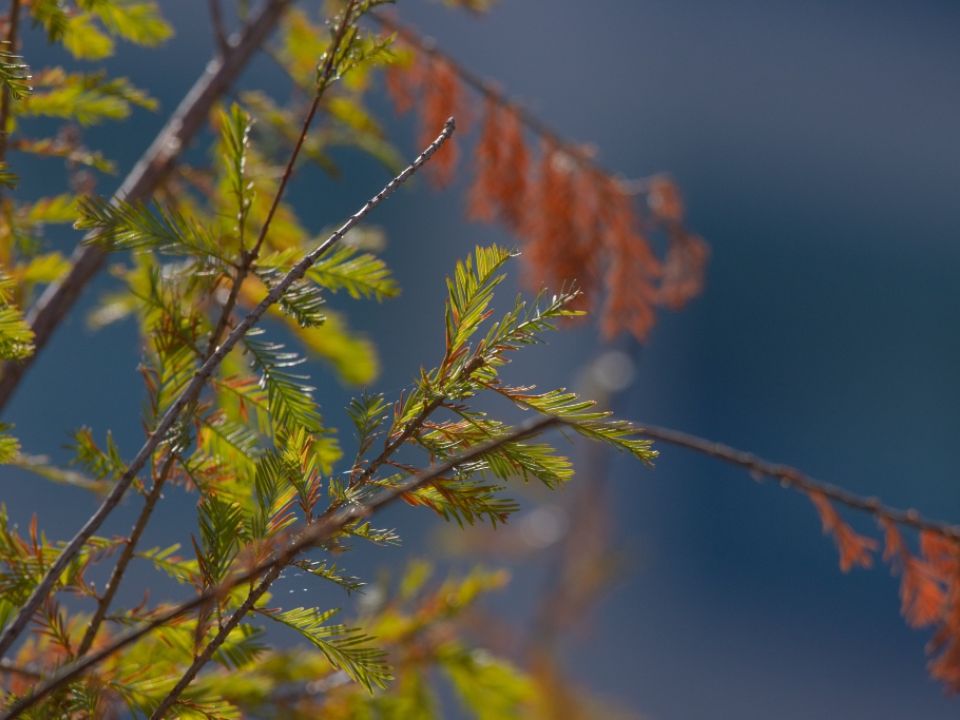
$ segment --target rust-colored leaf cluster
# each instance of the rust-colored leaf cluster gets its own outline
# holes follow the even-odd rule
[[[872,539],[858,533],[844,521],[828,498],[822,492],[810,490],[807,494],[817,511],[822,523],[824,533],[832,536],[837,546],[840,557],[840,567],[843,572],[847,572],[855,566],[866,568],[872,567],[873,561],[872,553],[877,549],[877,542]]]
[[[582,289],[581,309],[601,308],[601,329],[607,338],[627,331],[639,339],[645,339],[654,325],[658,306],[678,310],[702,291],[709,252],[705,242],[685,228],[683,203],[678,189],[671,179],[659,175],[639,184],[627,183],[598,168],[588,151],[559,139],[489,85],[470,76],[464,77],[456,64],[423,42],[419,48],[403,41],[398,54],[405,60],[388,68],[385,86],[398,113],[417,110],[423,138],[436,131],[449,115],[472,115],[465,82],[478,91],[473,95],[483,106],[483,120],[475,150],[466,214],[473,220],[502,223],[522,240],[527,269],[526,278],[531,286],[559,288],[574,282]],[[442,187],[452,180],[459,152],[450,142],[433,167],[433,181]],[[402,31],[405,39],[416,38],[409,30]],[[665,247],[659,255],[654,245]]]
[[[932,578],[940,590],[939,614],[936,620],[936,631],[927,648],[932,658],[929,667],[932,676],[944,684],[953,692],[960,692],[960,543],[930,532],[923,532],[920,539],[921,554]]]
[[[416,107],[419,117],[418,144],[426,147],[449,117],[456,116],[461,129],[468,114],[461,85],[453,66],[444,59],[408,54],[409,62],[390,66],[386,74],[385,86],[397,112],[403,114]],[[453,178],[459,157],[458,143],[452,138],[435,155],[426,171],[427,175],[438,188],[448,185]]]
[[[919,553],[912,553],[904,539],[899,526],[887,515],[878,512],[877,518],[884,535],[883,559],[900,578],[901,611],[907,624],[914,628],[936,628],[927,649],[930,658],[929,669],[932,676],[953,692],[960,692],[960,543],[942,533],[926,530],[919,532]],[[808,489],[807,494],[813,503],[822,521],[824,532],[835,540],[840,556],[840,567],[845,573],[855,566],[870,568],[878,543],[854,531],[841,517],[834,506],[824,493]]]
[[[883,518],[880,523],[884,531],[884,558],[901,576],[901,611],[908,624],[915,628],[927,627],[935,623],[942,617],[945,606],[946,598],[943,588],[943,577],[938,575],[936,568],[926,559],[927,551],[920,558],[910,552],[897,526],[890,519]],[[929,538],[925,544],[929,552],[930,544]]]

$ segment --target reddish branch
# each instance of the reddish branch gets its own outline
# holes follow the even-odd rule
[[[627,181],[600,168],[590,150],[567,140],[534,115],[436,47],[433,41],[381,14],[375,21],[395,34],[417,56],[411,66],[394,65],[387,70],[386,88],[399,114],[416,108],[422,132],[436,125],[436,117],[451,112],[466,114],[461,86],[468,86],[484,99],[485,110],[482,130],[474,152],[474,176],[469,193],[468,214],[473,220],[501,221],[523,241],[528,283],[532,288],[561,287],[574,280],[583,291],[579,309],[600,308],[601,330],[607,338],[626,331],[643,341],[654,325],[658,308],[680,309],[702,291],[709,251],[705,241],[685,228],[683,203],[675,184],[665,176],[655,176],[639,182]],[[450,147],[432,168],[435,183],[442,186],[450,180],[457,154]],[[535,164],[525,142],[525,129],[539,140],[539,161]],[[654,232],[666,238],[666,251],[658,254],[650,238]],[[641,207],[635,196],[640,196],[647,207]]]
[[[816,507],[826,533],[833,537],[840,555],[840,567],[845,572],[855,566],[871,567],[879,543],[875,539],[859,534],[841,518],[833,503],[850,509],[868,513],[876,519],[883,531],[883,559],[900,578],[901,611],[907,623],[914,628],[933,626],[934,634],[927,648],[930,674],[954,693],[960,692],[960,526],[927,519],[915,510],[902,510],[884,505],[878,499],[859,496],[832,485],[816,481],[793,467],[768,462],[749,453],[673,430],[648,426],[642,432],[651,438],[691,450],[745,468],[755,477],[765,476],[777,479],[781,485],[805,493]],[[900,532],[901,527],[910,527],[919,533],[919,553],[911,552]]]

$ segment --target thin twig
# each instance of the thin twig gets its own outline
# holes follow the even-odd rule
[[[224,627],[208,644],[203,651],[194,661],[157,711],[151,716],[151,720],[160,720],[162,716],[227,638],[230,632],[253,607],[258,598],[267,592],[282,570],[282,566],[275,566],[273,570],[251,591],[244,603],[233,613]],[[428,403],[394,440],[386,443],[382,452],[366,467],[361,475],[350,483],[350,489],[356,489],[380,467],[390,463],[390,457],[411,437],[421,428],[428,417],[442,405],[444,398],[441,396]],[[463,368],[467,376],[483,363],[474,360]],[[333,506],[326,513],[336,510],[338,506]],[[406,472],[416,473],[407,467]]]
[[[165,459],[151,489],[147,495],[142,509],[135,522],[119,556],[102,595],[99,599],[94,614],[89,622],[76,653],[77,658],[88,652],[110,607],[128,566],[133,557],[140,539],[162,494],[163,489],[176,461],[176,454],[171,452]]]
[[[335,66],[335,60],[355,9],[356,0],[350,0],[338,25],[319,76],[316,92],[281,178],[279,185],[253,248],[249,252],[241,246],[242,260],[219,321],[211,335],[208,354],[217,346],[221,335],[228,325],[242,286],[257,259],[293,172],[294,167],[325,92],[331,81]]]
[[[5,159],[8,142],[8,128],[10,112],[11,96],[10,89],[4,85],[0,99],[0,162]],[[7,35],[5,39],[5,43],[11,53],[17,53],[16,49],[21,5],[21,0],[12,0],[7,22]]]
[[[218,49],[221,55],[226,55],[230,47],[224,22],[221,4],[219,0],[208,0],[211,23]]]
[[[292,0],[265,0],[260,11],[231,43],[230,53],[211,61],[114,195],[115,200],[140,201],[148,199],[162,183],[185,149],[205,124],[213,106],[239,75],[250,59],[276,26]],[[91,243],[91,234],[76,249],[71,260],[71,269],[61,281],[49,285],[26,316],[35,334],[35,353],[25,360],[4,363],[0,382],[0,411],[6,406],[23,377],[85,288],[101,268],[108,253],[100,244]]]
[[[210,660],[214,654],[227,639],[229,635],[243,619],[254,607],[257,602],[269,589],[274,581],[280,576],[284,566],[277,564],[271,567],[257,585],[251,589],[243,603],[234,611],[229,619],[222,626],[215,637],[208,643],[204,649],[194,660],[180,679],[150,716],[150,720],[161,720],[166,713],[176,702],[182,693],[189,685],[200,671]]]
[[[303,122],[302,127],[284,171],[279,185],[253,248],[249,252],[241,245],[242,261],[218,322],[211,336],[207,354],[212,354],[218,346],[220,334],[227,327],[238,297],[241,286],[252,269],[269,231],[270,225],[279,205],[326,89],[330,85],[335,68],[335,62],[348,28],[353,20],[357,0],[350,0],[339,23],[322,67],[313,100]],[[256,602],[269,588],[282,569],[277,567],[264,578],[257,587],[252,589],[244,602],[221,627],[219,632],[206,646],[167,695],[151,716],[151,720],[159,720],[176,701],[225,640],[234,627],[240,623]]]
[[[369,518],[379,510],[406,494],[424,486],[458,467],[478,459],[504,445],[536,435],[552,427],[568,423],[555,416],[545,416],[524,423],[511,432],[476,446],[454,457],[430,467],[396,488],[383,491],[366,503],[346,506],[324,515],[304,529],[285,533],[272,544],[278,549],[274,556],[238,574],[178,605],[159,614],[141,627],[127,632],[99,650],[62,668],[57,674],[11,706],[0,720],[9,720],[16,717],[118,651],[176,619],[223,597],[234,588],[250,582],[277,567],[285,567],[301,552],[330,540],[351,523]]]
[[[421,429],[425,422],[448,399],[443,395],[439,395],[425,405],[417,416],[408,423],[398,435],[391,440],[387,440],[381,453],[368,464],[355,478],[351,479],[349,486],[352,489],[357,487],[370,478],[390,457],[394,452]],[[477,355],[465,365],[460,372],[460,377],[464,379],[468,378],[484,364],[484,357]],[[447,364],[450,356],[444,355],[443,366]]]
[[[12,662],[6,659],[0,659],[0,672],[8,674],[13,674],[28,678],[35,680],[41,680],[46,676],[38,670],[16,665]]]
[[[153,433],[137,454],[102,504],[60,553],[15,618],[7,627],[0,638],[0,657],[7,652],[20,634],[70,562],[118,504],[138,473],[181,416],[184,409],[195,401],[208,379],[230,351],[271,306],[277,303],[293,283],[301,279],[315,262],[338,243],[346,234],[429,160],[454,132],[455,122],[451,116],[435,140],[406,168],[389,182],[323,242],[298,262],[243,319],[209,358],[197,371],[189,384],[163,415]]]
[[[228,297],[212,333],[203,359],[208,360],[216,350],[223,332],[229,324],[242,284],[251,270],[270,228],[272,221],[293,171],[297,159],[318,108],[323,92],[329,84],[333,70],[333,61],[351,18],[355,0],[351,0],[336,33],[323,70],[322,79],[297,141],[291,153],[280,183],[253,250],[249,252],[243,247],[241,230],[241,249],[242,259]],[[142,533],[148,523],[161,492],[167,475],[172,468],[174,457],[172,453],[147,498],[129,539],[109,581],[106,592],[100,602],[83,638],[78,655],[82,656],[88,651],[120,583]],[[215,27],[222,33],[220,7],[217,0],[211,0],[211,11]]]
[[[892,508],[883,504],[878,498],[861,496],[833,485],[815,480],[794,467],[767,461],[751,453],[675,430],[648,425],[638,424],[640,433],[652,439],[690,450],[746,469],[754,475],[775,478],[785,487],[806,493],[818,493],[851,509],[869,513],[876,517],[918,530],[931,532],[960,543],[960,526],[924,518],[917,510]]]

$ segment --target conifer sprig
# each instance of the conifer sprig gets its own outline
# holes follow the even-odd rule
[[[8,624],[0,638],[0,656],[6,653],[50,591],[55,580],[88,539],[94,534],[117,505],[140,470],[160,443],[164,441],[185,408],[195,402],[208,379],[230,351],[249,331],[271,306],[277,303],[292,284],[301,279],[316,261],[339,243],[346,233],[389,196],[431,158],[454,131],[455,125],[451,118],[436,139],[406,168],[341,225],[330,237],[305,256],[268,294],[259,304],[244,317],[197,371],[192,380],[179,397],[166,411],[150,437],[130,463],[127,469],[103,503],[62,551],[60,556],[37,586],[14,620]]]
[[[179,214],[160,207],[151,208],[144,205],[121,200],[110,202],[101,198],[85,197],[80,200],[78,208],[79,218],[75,224],[76,229],[96,231],[96,236],[89,241],[103,243],[112,250],[144,250],[189,257],[206,257],[228,266],[233,263],[224,253],[221,244],[210,230],[202,227]]]
[[[0,46],[0,85],[10,96],[14,100],[20,100],[32,93],[30,68],[21,56],[16,54],[10,45],[9,41],[4,41]]]
[[[322,612],[314,608],[299,607],[282,612],[260,607],[256,612],[295,630],[321,650],[335,668],[344,671],[355,681],[360,683],[369,690],[385,687],[392,678],[383,652],[371,644],[373,639],[365,635],[362,630],[339,624],[326,623],[338,611],[334,610]]]
[[[6,159],[6,152],[9,145],[9,124],[12,100],[19,99],[33,91],[29,84],[29,71],[22,59],[16,55],[21,11],[21,0],[11,0],[9,13],[7,19],[7,34],[0,48],[0,65],[2,65],[3,85],[0,95],[0,163]]]
[[[403,484],[380,493],[363,504],[354,504],[334,509],[305,528],[281,533],[272,543],[275,552],[267,559],[233,575],[223,582],[172,608],[155,613],[146,623],[115,638],[103,647],[62,668],[53,676],[7,708],[0,720],[11,720],[125,647],[180,618],[228,594],[231,590],[261,578],[258,584],[231,619],[239,623],[239,617],[250,611],[269,585],[290,562],[305,550],[323,543],[334,537],[351,524],[364,520],[395,501],[457,468],[477,460],[506,443],[522,441],[564,422],[555,417],[541,417],[520,425],[509,433],[472,448],[416,474]]]
[[[176,456],[171,451],[163,461],[158,473],[154,478],[153,485],[146,496],[143,508],[129,534],[125,539],[123,549],[115,564],[102,595],[98,598],[96,609],[77,648],[76,656],[81,657],[87,653],[93,644],[105,617],[111,605],[129,564],[134,557],[139,541],[151,518],[153,511],[160,499],[163,488],[173,469]]]

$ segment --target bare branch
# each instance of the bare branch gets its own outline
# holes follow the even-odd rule
[[[141,201],[150,197],[161,184],[182,153],[205,123],[213,106],[239,75],[250,59],[276,26],[292,0],[265,0],[260,12],[248,24],[241,35],[232,40],[230,52],[211,61],[114,195],[116,200]],[[70,270],[62,280],[49,286],[26,315],[35,335],[35,353],[29,358],[15,363],[5,362],[0,380],[0,410],[5,407],[25,374],[87,285],[101,268],[107,253],[100,245],[83,242],[75,249]]]
[[[545,416],[524,423],[511,432],[479,445],[443,462],[432,466],[396,488],[382,492],[367,503],[344,506],[322,516],[304,529],[285,533],[274,541],[275,553],[272,557],[246,570],[176,606],[159,614],[143,626],[118,637],[105,647],[63,668],[54,676],[34,690],[32,694],[14,703],[0,719],[9,720],[18,716],[52,693],[85,673],[100,662],[158,628],[222,597],[238,586],[248,583],[278,567],[282,568],[303,551],[332,539],[349,524],[367,518],[404,495],[425,485],[458,467],[476,460],[506,444],[515,442],[538,434],[551,427],[568,424],[556,416]]]
[[[44,679],[44,674],[40,671],[27,667],[19,666],[8,660],[2,659],[0,662],[0,672],[8,674],[18,675],[23,677],[32,679],[38,681]]]
[[[103,596],[99,598],[96,609],[87,627],[75,655],[79,658],[88,652],[109,609],[128,566],[134,555],[140,539],[162,494],[163,489],[176,461],[176,454],[171,452],[165,459],[149,493],[119,556],[105,588]]]
[[[230,48],[227,34],[224,23],[221,4],[219,0],[208,0],[211,23],[218,49],[221,55],[226,55]]]
[[[200,367],[189,384],[163,415],[151,436],[142,447],[101,505],[66,546],[39,583],[17,615],[0,636],[0,656],[6,653],[26,626],[33,614],[48,595],[57,579],[91,536],[95,533],[118,504],[138,473],[178,420],[185,409],[195,401],[209,378],[225,357],[272,305],[280,300],[293,283],[301,279],[315,262],[338,243],[349,231],[429,160],[454,132],[456,122],[450,117],[437,138],[405,169],[386,184],[382,190],[370,199],[323,242],[298,262],[243,319]]]
[[[931,532],[960,543],[960,526],[932,520],[924,517],[914,509],[903,510],[886,506],[877,498],[860,496],[833,485],[815,480],[794,467],[769,462],[750,453],[719,443],[667,428],[638,424],[640,434],[662,442],[687,449],[746,469],[755,476],[764,476],[777,479],[785,487],[806,493],[818,493],[849,508],[868,513],[878,518],[919,530]]]

